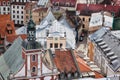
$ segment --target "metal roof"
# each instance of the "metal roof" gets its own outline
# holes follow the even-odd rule
[[[42,7],[46,6],[49,1],[50,0],[39,0],[38,3],[39,6],[44,6]]]
[[[14,74],[18,72],[23,65],[24,64],[24,60],[22,58],[22,48],[21,44],[22,40],[19,36],[19,38],[17,38],[7,51],[1,56],[0,57],[0,71],[5,80],[7,80],[7,76],[8,77],[10,72],[12,72]]]

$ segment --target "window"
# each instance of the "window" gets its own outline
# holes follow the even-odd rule
[[[19,21],[17,21],[17,24],[19,24]]]
[[[29,16],[26,16],[26,19],[29,19]]]
[[[83,21],[85,21],[85,18],[83,18]]]
[[[14,8],[15,8],[14,4],[13,7]]]
[[[23,24],[23,21],[21,21],[21,24]]]
[[[89,17],[89,21],[90,23],[90,19]]]
[[[36,68],[34,67],[32,67],[32,72],[36,72]]]
[[[15,13],[14,9],[13,12],[14,13]]]
[[[12,30],[7,30],[8,34],[12,34]]]
[[[23,11],[21,11],[21,14],[23,14]]]
[[[55,48],[58,48],[58,43],[56,43],[54,44]]]
[[[4,6],[3,10],[5,11],[6,9]]]
[[[19,18],[18,14],[17,17],[18,18]]]
[[[3,5],[6,5],[6,3],[7,2],[3,1]]]
[[[20,8],[23,9],[23,6]]]
[[[23,19],[23,16],[21,16],[21,19]]]
[[[32,61],[35,61],[36,59],[36,55],[32,55]]]
[[[41,22],[41,19],[39,17],[39,22]]]
[[[7,5],[10,5],[10,2],[8,0]]]
[[[8,11],[10,11],[10,8],[8,6]]]
[[[53,48],[53,44],[51,42],[50,44],[50,48]]]
[[[17,9],[19,9],[19,6],[17,6]]]
[[[83,24],[82,28],[85,28],[85,25]]]
[[[15,15],[13,15],[13,18],[15,18]]]
[[[63,44],[61,42],[60,44],[60,48],[62,48]]]

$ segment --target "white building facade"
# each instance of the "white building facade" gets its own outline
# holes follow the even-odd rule
[[[1,0],[0,3],[0,14],[10,14],[10,0]]]
[[[14,24],[23,25],[24,17],[24,9],[26,2],[30,1],[28,0],[12,0],[11,3],[11,16],[12,20],[16,23]]]

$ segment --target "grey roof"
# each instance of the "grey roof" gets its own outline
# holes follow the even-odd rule
[[[94,41],[97,45],[98,43],[98,45],[101,50],[101,52],[102,50],[105,56],[105,57],[109,58],[107,59],[110,67],[115,71],[117,71],[119,69],[120,65],[119,61],[120,63],[120,53],[119,55],[120,49],[120,43],[119,39],[115,36],[109,31],[105,30],[105,28],[103,28],[99,30],[91,35],[90,36],[91,41],[92,40],[96,40]]]
[[[94,33],[90,35],[89,36],[90,39],[92,40],[96,39],[94,40],[101,38],[108,30],[107,29],[103,27],[103,28],[100,29]]]
[[[0,57],[0,71],[5,80],[7,80],[7,78],[10,72],[12,72],[14,74],[18,72],[23,65],[24,64],[24,60],[22,58],[22,48],[21,44],[22,40],[19,36],[19,38],[17,38],[14,42],[5,53],[1,56]]]
[[[51,24],[54,20],[56,20],[52,12],[50,11],[49,11],[46,17],[41,21],[40,25],[44,25],[42,24],[46,21],[49,23],[47,24]]]
[[[38,3],[39,6],[44,6],[42,7],[46,6],[49,1],[50,0],[39,0]]]

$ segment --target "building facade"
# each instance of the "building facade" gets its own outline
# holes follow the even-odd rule
[[[33,2],[29,2],[27,3],[26,4],[24,10],[24,24],[26,25],[28,22],[30,18],[30,9],[32,12],[32,18],[35,23],[36,24],[38,24],[36,25],[40,24],[41,20],[47,15],[48,8],[40,7],[37,6],[37,2],[31,3]]]
[[[0,3],[0,14],[10,14],[10,0],[1,0]]]
[[[23,25],[24,23],[24,12],[25,4],[30,0],[12,0],[11,3],[11,18],[14,22],[15,24],[19,25]]]
[[[93,59],[95,63],[96,64],[100,67],[98,68],[101,68],[101,72],[106,76],[109,77],[120,76],[120,71],[119,56],[119,49],[120,51],[119,47],[120,49],[119,43],[119,39],[112,34],[108,29],[103,28],[99,30],[91,35],[90,36],[91,41],[92,39],[93,45],[92,43],[94,50],[93,48],[93,52],[89,53],[95,57],[91,57],[91,59]],[[102,34],[99,34],[100,33]]]

